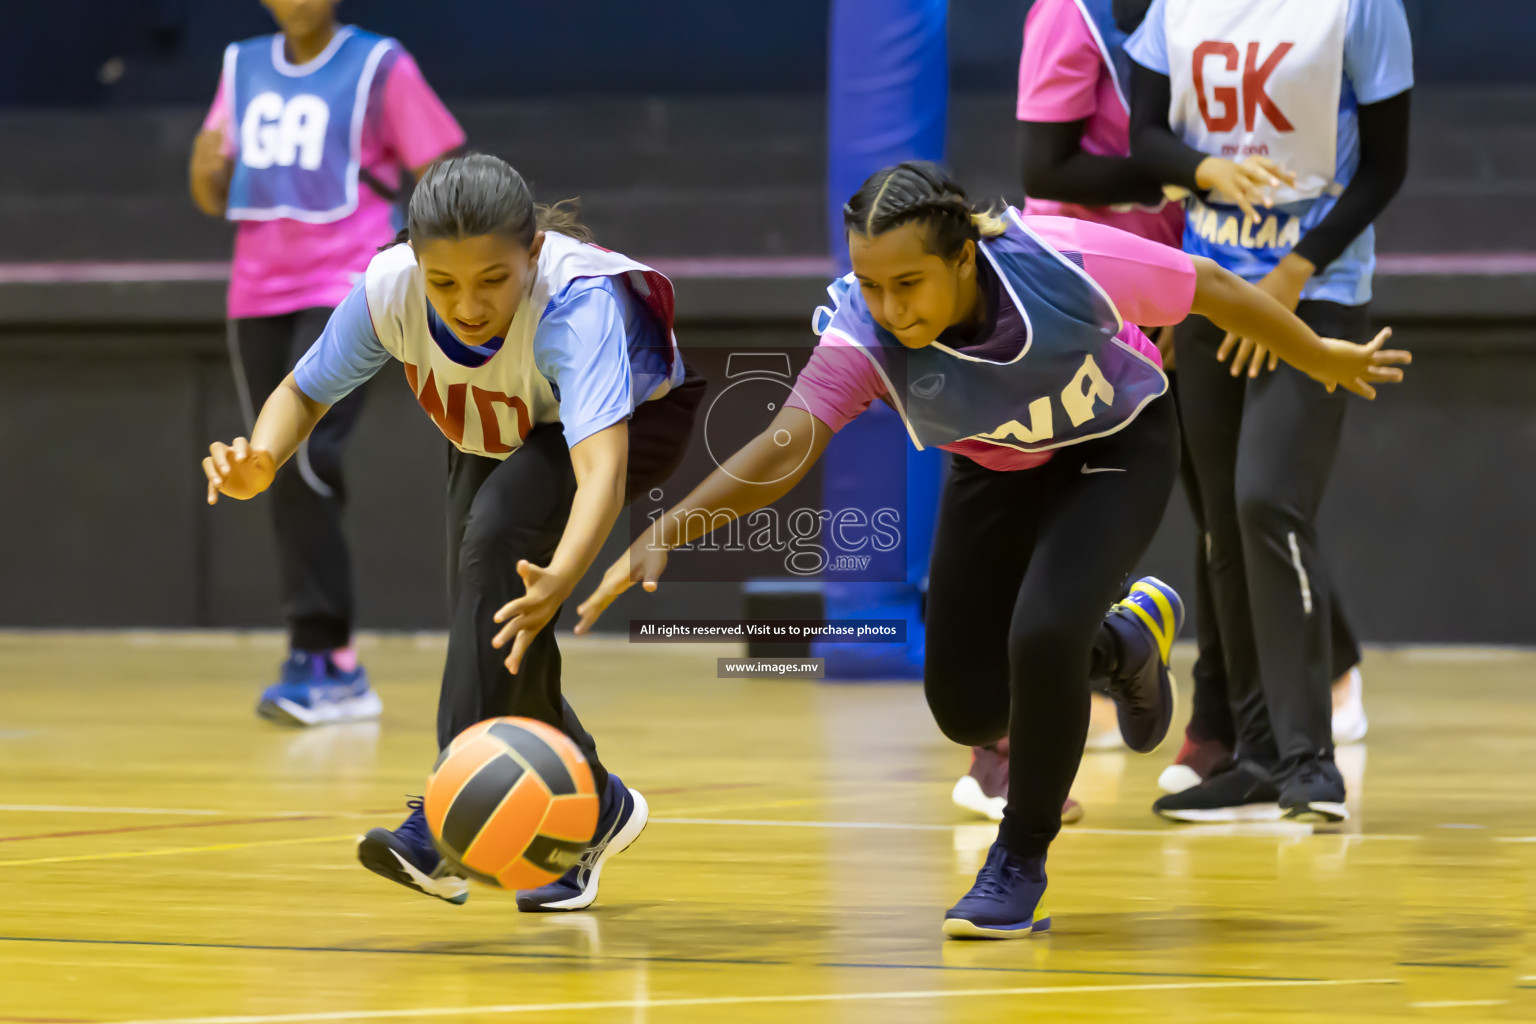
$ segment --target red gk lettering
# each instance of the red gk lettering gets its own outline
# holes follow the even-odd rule
[[[1259,43],[1247,43],[1241,78],[1241,89],[1229,85],[1212,87],[1207,98],[1205,71],[1206,59],[1214,57],[1220,59],[1222,71],[1235,72],[1239,66],[1239,48],[1231,42],[1204,41],[1194,49],[1192,75],[1200,114],[1210,133],[1223,133],[1235,129],[1238,119],[1240,90],[1242,115],[1245,131],[1254,131],[1260,109],[1279,132],[1294,132],[1294,127],[1266,92],[1267,82],[1283,58],[1295,45],[1289,42],[1279,44],[1261,64],[1259,57]]]
[[[1221,105],[1221,114],[1213,117],[1207,101],[1204,74],[1204,65],[1207,57],[1216,56],[1224,58],[1224,70],[1230,72],[1238,69],[1238,50],[1234,44],[1227,42],[1204,41],[1197,46],[1193,54],[1193,79],[1200,113],[1209,131],[1214,134],[1229,131],[1237,124],[1237,89],[1230,86],[1215,87],[1212,91],[1212,100]]]
[[[1265,84],[1281,60],[1293,47],[1292,42],[1280,43],[1262,65],[1258,64],[1259,43],[1250,42],[1247,46],[1243,80],[1244,120],[1246,131],[1253,131],[1256,120],[1256,109],[1262,107],[1265,114],[1279,132],[1293,132],[1293,127],[1265,91]]]

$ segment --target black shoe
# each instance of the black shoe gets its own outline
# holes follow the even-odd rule
[[[424,813],[422,799],[414,798],[406,803],[411,813],[397,829],[373,828],[358,840],[357,852],[360,863],[371,871],[399,884],[460,906],[467,901],[468,884],[441,855],[435,846]]]
[[[1174,714],[1176,690],[1168,666],[1172,644],[1183,623],[1185,606],[1173,588],[1151,576],[1135,581],[1129,595],[1112,609],[1104,622],[1119,644],[1119,663],[1105,690],[1116,704],[1119,729],[1124,743],[1136,753],[1151,753],[1166,737]]]
[[[1348,820],[1349,815],[1345,805],[1346,790],[1342,776],[1333,760],[1319,760],[1306,761],[1292,773],[1280,790],[1278,805],[1286,819],[1316,823],[1335,823]]]
[[[1276,821],[1281,818],[1277,787],[1265,771],[1252,763],[1239,761],[1210,775],[1199,784],[1181,792],[1164,796],[1153,804],[1154,812],[1170,820],[1182,822],[1259,822]]]

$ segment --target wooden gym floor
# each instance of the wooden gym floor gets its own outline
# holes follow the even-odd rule
[[[942,911],[965,890],[994,829],[965,821],[947,797],[966,756],[936,733],[917,687],[714,680],[715,648],[587,641],[567,645],[568,690],[612,767],[651,799],[653,823],[637,846],[611,863],[593,913],[519,916],[509,895],[478,889],[458,908],[393,887],[355,864],[352,838],[373,824],[396,824],[430,764],[440,640],[370,640],[362,649],[387,708],[383,722],[296,733],[256,720],[253,700],[282,653],[275,637],[0,634],[0,1022],[93,1022],[550,1021],[569,1022],[1147,1020],[1168,1021],[1536,1020],[1536,958],[1531,947],[1536,836],[1536,654],[1489,651],[1372,652],[1366,664],[1370,743],[1343,753],[1357,817],[1343,833],[1314,835],[1299,826],[1169,827],[1149,814],[1157,773],[1172,755],[1089,754],[1076,785],[1088,817],[1065,832],[1051,854],[1050,937],[1007,943],[946,943],[938,932]]]

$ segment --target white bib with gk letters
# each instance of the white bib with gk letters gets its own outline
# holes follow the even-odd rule
[[[1168,0],[1164,14],[1171,88],[1170,125],[1192,148],[1236,161],[1263,155],[1297,175],[1297,185],[1272,188],[1270,197],[1277,205],[1316,197],[1335,190],[1337,131],[1349,0]],[[1212,193],[1212,201],[1229,202],[1234,198]]]

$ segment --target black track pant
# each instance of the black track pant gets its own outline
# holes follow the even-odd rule
[[[284,615],[289,625],[291,647],[298,650],[321,651],[349,645],[353,627],[354,607],[350,557],[342,522],[345,491],[342,467],[343,448],[362,411],[365,388],[358,388],[330,409],[292,459],[279,470],[273,484],[270,504],[278,544]],[[231,320],[229,327],[229,342],[239,398],[248,435],[263,404],[321,333],[332,312],[330,308],[313,308],[279,316]]]
[[[1207,540],[1201,491],[1190,454],[1188,433],[1181,416],[1182,453],[1179,477],[1197,527],[1194,610],[1197,639],[1197,657],[1193,670],[1193,704],[1189,727],[1194,735],[1203,740],[1216,740],[1232,748],[1236,743],[1236,731],[1231,705],[1219,625],[1211,592],[1206,553]],[[1361,662],[1361,652],[1335,585],[1330,595],[1331,633],[1331,676],[1336,679]],[[1178,396],[1177,372],[1168,370],[1175,400]]]
[[[1235,377],[1214,356],[1225,333],[1203,318],[1191,317],[1175,330],[1180,410],[1202,511],[1210,595],[1205,607],[1213,608],[1240,756],[1282,776],[1310,759],[1332,759],[1330,683],[1334,675],[1332,590],[1317,544],[1315,521],[1341,435],[1348,394],[1341,389],[1330,395],[1321,385],[1284,364],[1252,381]],[[1368,308],[1308,301],[1296,313],[1320,334],[1359,342],[1369,339]]]
[[[1114,671],[1118,649],[1103,620],[1156,531],[1173,488],[1179,459],[1177,424],[1171,397],[1154,400],[1133,423],[1114,435],[1060,449],[1046,465],[1024,471],[996,472],[955,456],[940,501],[927,604],[926,697],[940,729],[957,744],[979,746],[1010,738],[1010,788],[999,839],[1011,850],[1025,856],[1041,855],[1059,830],[1061,810],[1081,760],[1088,727],[1090,679]]]
[[[576,490],[574,470],[560,423],[536,426],[520,447],[503,461],[453,450],[450,455],[447,515],[451,624],[438,713],[437,738],[440,749],[467,727],[488,718],[507,715],[533,718],[561,729],[578,744],[591,765],[599,795],[605,791],[608,773],[598,759],[595,744],[561,693],[561,657],[552,622],[526,647],[517,676],[510,673],[504,663],[510,648],[495,649],[490,642],[501,628],[492,618],[498,609],[526,592],[515,567],[521,558],[545,566],[559,544]],[[665,482],[683,459],[704,387],[703,378],[691,377],[663,398],[640,405],[630,420],[626,501]]]

